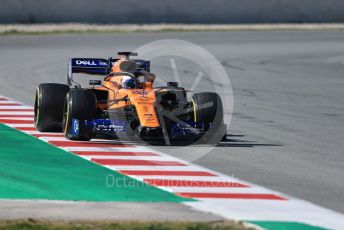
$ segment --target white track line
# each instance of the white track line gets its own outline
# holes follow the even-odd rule
[[[11,105],[21,105],[21,103],[19,103],[11,101],[1,101],[0,99],[0,106]]]
[[[220,177],[202,176],[194,176],[191,178],[188,177],[190,176],[167,176],[163,175],[157,176],[147,176],[135,175],[135,178],[148,179],[155,179],[172,180],[176,180],[181,182],[179,183],[183,183],[183,181],[210,181],[214,182],[214,184],[218,182],[219,183],[223,182],[240,183],[236,178],[224,178]]]
[[[17,110],[28,109],[34,109],[30,106],[24,106],[20,105],[16,106],[8,106],[2,105],[0,108],[3,109],[9,109],[15,111],[13,112],[17,112]],[[17,113],[12,113],[15,114]]]
[[[18,120],[23,121],[21,120],[25,121],[23,120],[28,121],[32,121],[33,123],[34,119],[33,117],[12,117],[8,116],[10,117],[0,117],[0,120],[6,120],[4,119],[9,120],[9,119],[12,120],[16,120],[14,121]]]
[[[43,133],[36,131],[21,131],[23,132],[30,135],[39,135],[43,137],[51,137],[57,135],[61,136],[61,137],[65,136],[61,133],[57,133],[53,132],[49,133]]]
[[[81,157],[88,160],[95,159],[113,159],[130,160],[134,160],[132,159],[138,160],[155,161],[175,161],[175,160],[165,156],[103,156],[95,155],[97,156],[82,155],[78,155]]]
[[[30,115],[34,116],[34,112],[32,111],[33,112],[29,111],[0,111],[0,115],[10,115],[8,116],[13,115]],[[2,108],[1,106],[0,109]]]
[[[132,147],[64,147],[65,150],[73,152],[74,151],[100,151],[125,152],[147,152],[147,150],[145,149],[141,149],[134,146]]]
[[[131,165],[128,165],[124,166],[110,166],[107,168],[117,171],[127,170],[134,171],[202,171],[203,169],[199,167],[191,166],[145,166]]]
[[[45,136],[60,134],[58,135],[63,135],[62,133],[54,132],[49,132],[43,133],[36,130],[32,131],[22,131],[28,134],[35,135],[33,134],[38,134],[47,135]]]
[[[172,187],[168,187],[168,189],[175,193],[186,192],[208,193],[220,193],[218,194],[225,193],[263,193],[268,193],[271,191],[263,188],[255,188],[257,187],[251,188],[231,187],[189,187],[185,186],[181,187],[176,187],[170,186]]]
[[[64,137],[51,137],[47,136],[45,137],[40,137],[39,139],[46,141],[57,141],[70,142],[74,142],[76,141],[69,140]],[[105,144],[110,143],[117,144],[115,143],[121,144],[123,143],[113,140],[109,140],[101,139],[103,140],[95,139],[90,140],[92,141],[88,141],[88,143],[103,143]]]
[[[12,127],[18,128],[25,127],[32,127],[33,128],[34,127],[34,123],[30,124],[6,124]]]

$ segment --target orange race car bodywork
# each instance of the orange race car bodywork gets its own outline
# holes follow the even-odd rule
[[[204,136],[208,139],[214,136],[223,136],[228,128],[223,122],[223,111],[221,99],[216,93],[194,93],[189,101],[187,95],[188,91],[178,86],[178,82],[167,82],[167,86],[159,87],[153,87],[155,76],[150,70],[150,62],[145,60],[128,58],[134,53],[126,52],[119,52],[119,58],[112,59],[92,58],[72,58],[69,63],[68,70],[68,85],[52,83],[40,84],[37,88],[35,102],[35,126],[40,132],[63,131],[66,138],[76,140],[89,140],[99,135],[117,136],[123,132],[128,136],[138,136],[144,138],[162,139],[166,140],[170,138],[174,139],[187,138],[194,140]],[[102,80],[89,80],[89,87],[84,88],[72,78],[75,73],[104,76]]]
[[[131,106],[131,105],[135,106],[141,125],[145,127],[150,127],[152,128],[160,126],[159,120],[155,109],[156,97],[155,91],[152,86],[153,81],[145,82],[141,84],[141,89],[124,89],[120,87],[123,76],[121,74],[116,76],[108,76],[104,79],[103,86],[97,87],[94,89],[99,90],[104,90],[108,91],[108,100],[106,104],[100,105],[102,109],[116,109]],[[114,73],[118,73],[120,74],[127,71],[120,68],[121,64],[128,60],[121,58],[112,65],[111,72]],[[127,97],[130,100],[121,100]]]

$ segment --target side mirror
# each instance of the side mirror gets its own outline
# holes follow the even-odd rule
[[[89,80],[89,85],[96,86],[97,85],[101,85],[101,80]]]

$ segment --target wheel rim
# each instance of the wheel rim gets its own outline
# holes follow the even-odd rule
[[[69,100],[67,95],[64,106],[63,122],[63,129],[64,135],[68,135],[67,132],[69,120]]]
[[[40,96],[39,92],[39,88],[37,86],[35,98],[34,113],[34,123],[36,128],[38,127],[39,115],[39,106],[40,106],[39,102]]]

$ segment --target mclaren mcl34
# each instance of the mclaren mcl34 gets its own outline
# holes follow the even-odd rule
[[[129,138],[138,138],[146,140],[172,141],[189,140],[193,142],[216,144],[226,135],[227,127],[224,123],[222,102],[220,96],[216,93],[210,92],[194,93],[183,88],[176,82],[169,82],[163,87],[154,87],[155,75],[150,72],[150,61],[130,58],[138,54],[127,52],[118,52],[118,58],[73,58],[69,60],[67,80],[69,84],[45,83],[39,85],[36,90],[34,112],[35,127],[42,132],[63,132],[66,138],[72,140],[88,141],[99,136],[114,138],[124,137]],[[87,87],[83,87],[72,78],[75,73],[103,76],[98,79],[89,80]]]

